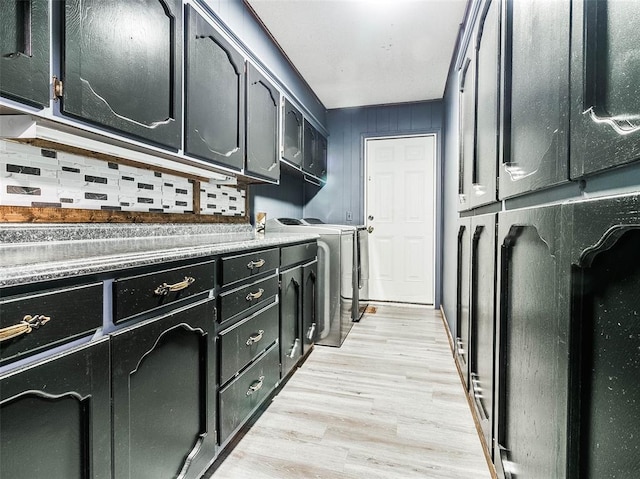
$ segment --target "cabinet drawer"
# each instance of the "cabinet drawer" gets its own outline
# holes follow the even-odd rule
[[[101,282],[88,285],[47,291],[27,296],[22,295],[0,301],[0,327],[3,331],[2,337],[8,338],[0,342],[0,363],[8,362],[89,334],[103,325],[103,290]],[[24,323],[26,316],[32,316],[30,328]]]
[[[220,321],[223,322],[243,313],[249,314],[256,311],[260,308],[273,301],[273,297],[277,295],[278,291],[278,276],[272,276],[231,291],[228,291],[220,294]]]
[[[113,284],[114,322],[117,323],[127,318],[195,295],[204,291],[213,289],[215,284],[215,261],[212,260],[191,265],[123,278],[115,280]]]
[[[221,285],[226,286],[241,281],[256,275],[274,270],[279,266],[279,252],[278,248],[253,252],[235,256],[226,257],[222,258],[222,274]]]
[[[281,253],[281,264],[283,268],[304,262],[307,262],[315,258],[317,254],[317,243],[313,242],[307,243],[283,247]]]
[[[223,384],[249,363],[277,339],[279,323],[278,318],[279,306],[274,303],[263,310],[222,333],[219,340],[221,358],[220,365],[220,384]]]
[[[279,379],[279,349],[276,344],[267,353],[233,381],[220,392],[220,444],[223,444],[236,429],[249,418],[252,414],[277,386]]]

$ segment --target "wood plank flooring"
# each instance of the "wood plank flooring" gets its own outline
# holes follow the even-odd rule
[[[365,315],[354,327],[341,348],[317,346],[308,359],[211,477],[215,479],[335,479],[483,479],[491,477],[449,347],[440,312],[431,308],[390,305],[377,305],[377,313]]]

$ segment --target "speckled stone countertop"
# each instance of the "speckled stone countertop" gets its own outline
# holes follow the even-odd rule
[[[101,273],[121,269],[213,255],[288,244],[318,238],[313,234],[268,233],[257,237],[250,224],[176,225],[26,225],[11,224],[0,226],[0,287],[8,287],[84,275]]]

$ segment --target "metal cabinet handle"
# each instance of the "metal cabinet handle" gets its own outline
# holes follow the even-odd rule
[[[154,295],[159,296],[166,296],[170,292],[175,292],[186,289],[195,282],[195,278],[191,277],[185,277],[183,281],[170,285],[165,282],[154,290]]]
[[[292,359],[297,355],[297,351],[299,347],[300,343],[300,339],[296,338],[292,346],[290,351],[287,356]]]
[[[246,393],[246,396],[250,396],[255,392],[256,392],[262,388],[265,377],[266,376],[262,375],[255,381],[250,385]]]
[[[312,323],[308,330],[307,334],[307,338],[310,342],[311,341],[315,338],[316,322]]]
[[[261,268],[267,262],[263,259],[259,259],[261,260],[253,261],[254,260],[251,261],[247,264],[247,268],[251,270],[258,268]]]
[[[251,346],[253,344],[257,343],[262,339],[264,334],[264,330],[259,330],[258,332],[253,334],[246,340],[246,344],[247,346]]]
[[[459,355],[464,356],[465,354],[465,352],[462,339],[460,338],[456,338],[457,352]]]
[[[264,289],[260,288],[259,289],[257,292],[253,293],[248,293],[246,297],[246,301],[252,301],[252,300],[261,298],[264,292]]]
[[[37,330],[51,319],[49,316],[39,315],[25,315],[22,321],[17,324],[0,329],[0,342],[2,342],[22,335],[31,333],[33,330]]]

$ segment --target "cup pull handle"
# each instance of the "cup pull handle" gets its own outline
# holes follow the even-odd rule
[[[265,377],[266,376],[262,375],[255,381],[250,385],[246,393],[246,396],[250,396],[262,388]]]
[[[0,329],[0,342],[1,342],[15,338],[39,329],[43,325],[47,323],[52,318],[42,315],[25,315],[22,321],[17,324]]]
[[[170,292],[175,292],[186,289],[195,282],[195,278],[191,277],[185,277],[183,281],[173,284],[167,284],[166,282],[159,286],[154,290],[154,295],[159,296],[166,296]]]
[[[261,298],[264,292],[264,289],[260,288],[259,289],[257,292],[253,293],[248,293],[246,297],[246,301],[250,301]]]
[[[264,334],[264,330],[259,330],[258,332],[253,334],[246,340],[246,344],[247,346],[251,346],[253,344],[257,343],[262,339]]]

